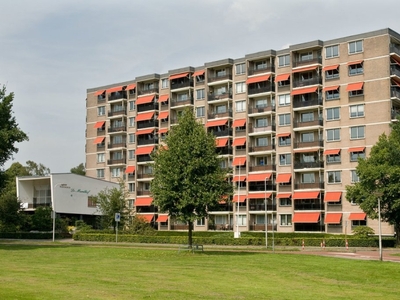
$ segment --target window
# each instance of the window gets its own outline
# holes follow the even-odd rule
[[[341,183],[341,171],[328,171],[327,173],[328,179],[328,183]]]
[[[204,117],[205,115],[205,107],[203,106],[201,107],[197,107],[196,110],[196,117]]]
[[[96,197],[92,196],[88,196],[88,207],[93,207],[93,208],[97,207]]]
[[[327,119],[328,120],[339,120],[340,118],[340,108],[338,107],[334,107],[336,108],[330,108],[326,109]]]
[[[290,198],[281,198],[279,202],[279,205],[282,206],[291,206],[292,204],[292,202]]]
[[[362,152],[350,152],[350,160],[351,162],[358,161],[358,158],[365,158],[365,151],[360,151]]]
[[[361,40],[357,40],[359,41],[349,42],[349,54],[358,53],[363,51],[363,41]]]
[[[351,182],[354,183],[359,182],[359,178],[356,172],[356,170],[352,170],[350,171],[351,173]]]
[[[154,88],[154,83],[145,83],[143,87],[144,90],[146,91],[153,90]]]
[[[330,70],[325,71],[325,80],[335,79],[339,78],[339,70],[337,67],[336,69]]]
[[[122,135],[115,135],[117,136],[113,136],[112,139],[112,143],[115,144],[121,144],[123,143],[123,139]]]
[[[326,160],[327,164],[340,163],[341,161],[341,156],[339,151],[339,154],[331,154],[326,156]]]
[[[285,106],[290,105],[291,100],[290,98],[290,94],[286,94],[282,95],[279,95],[279,106]]]
[[[121,171],[121,169],[119,168],[111,168],[111,176],[114,177],[120,177]]]
[[[278,81],[278,86],[281,87],[285,87],[290,85],[290,79],[286,80]]]
[[[130,134],[129,133],[128,138],[129,143],[135,143],[135,134]]]
[[[105,161],[105,154],[103,153],[98,153],[97,156],[97,162],[100,163],[106,162]]]
[[[267,164],[267,157],[256,157],[256,162],[257,166],[263,166]]]
[[[135,159],[135,150],[129,150],[128,153],[128,159],[133,160]]]
[[[263,70],[267,68],[267,63],[264,59],[264,61],[260,61],[256,62],[255,63],[254,65],[256,70]]]
[[[315,174],[313,173],[302,173],[301,178],[301,183],[315,183]]]
[[[267,137],[258,137],[260,138],[256,138],[256,146],[259,147],[268,146],[268,141]]]
[[[279,137],[279,146],[287,146],[291,145],[291,140],[290,136],[281,136],[283,137]]]
[[[205,97],[205,89],[199,89],[197,90],[196,91],[196,99],[199,100],[204,99]]]
[[[131,127],[135,127],[135,117],[130,117],[129,120],[129,126]]]
[[[302,133],[301,136],[301,142],[313,142],[314,140],[314,133],[312,132],[305,132],[307,133]]]
[[[304,53],[300,53],[299,56],[300,61],[308,61],[313,59],[313,53],[311,52],[308,52]]]
[[[245,215],[239,215],[237,216],[238,220],[238,225],[241,226],[247,226],[247,216]]]
[[[278,57],[279,67],[289,66],[290,64],[290,56],[288,53],[287,55],[283,55]]]
[[[132,111],[136,110],[136,108],[135,101],[129,101],[129,110]]]
[[[305,153],[300,156],[302,157],[301,160],[303,162],[315,162],[317,160],[316,156],[312,153]]]
[[[363,95],[363,87],[359,90],[357,90],[349,91],[349,95],[350,99],[352,97],[360,96]]]
[[[283,114],[279,115],[279,125],[281,126],[290,125],[291,123],[290,117],[290,113],[286,114]]]
[[[185,93],[181,94],[179,94],[177,95],[177,99],[178,103],[180,101],[185,101],[189,100],[190,96],[189,98],[189,94]]]
[[[279,162],[281,166],[290,165],[291,165],[291,154],[289,153],[287,154],[280,154],[279,157]]]
[[[330,129],[326,130],[327,136],[327,141],[339,141],[340,139],[340,129],[338,128],[334,129]]]
[[[104,169],[98,169],[96,170],[97,176],[97,178],[104,178]]]
[[[350,138],[353,139],[360,139],[365,137],[365,126],[356,126],[354,127],[350,127]]]
[[[135,191],[135,183],[128,183],[128,191],[132,193],[133,192]]]
[[[267,99],[259,99],[255,101],[255,107],[258,108],[262,108],[267,107]]]
[[[227,110],[225,105],[218,105],[216,108],[216,112],[217,114],[226,113],[227,111]]]
[[[300,76],[300,80],[303,81],[307,81],[313,78],[313,73],[311,72],[302,72]]]
[[[240,101],[237,101],[235,102],[236,112],[242,112],[246,111],[246,101],[244,100]]]
[[[263,127],[267,127],[268,125],[268,120],[265,118],[258,118],[260,119],[256,119],[255,122],[255,127],[258,128]]]
[[[129,199],[128,202],[128,209],[133,209],[134,203],[134,199]]]
[[[236,89],[236,93],[242,93],[246,92],[246,86],[245,82],[240,82],[235,84]]]
[[[205,226],[205,218],[203,217],[204,218],[197,219],[196,222],[196,226]]]
[[[241,64],[236,64],[235,67],[236,75],[245,74],[245,63],[239,63]]]
[[[102,106],[98,107],[98,116],[102,116],[105,115],[105,106]]]
[[[307,112],[305,113],[301,113],[301,122],[310,122],[314,121],[314,113],[312,112]]]
[[[325,57],[328,58],[338,57],[339,55],[339,45],[335,45],[331,46],[327,46],[325,49]]]
[[[284,214],[280,215],[280,225],[283,226],[291,226],[292,224],[292,215],[290,214]]]
[[[356,63],[358,64],[353,64],[348,66],[349,77],[350,76],[356,75],[363,74],[363,63]]]
[[[361,226],[365,226],[367,225],[366,220],[352,220],[352,227]]]
[[[221,77],[226,76],[226,69],[219,69],[217,70],[216,71],[216,75],[217,77]]]
[[[350,108],[350,118],[364,117],[364,104],[360,104],[358,105],[351,105]]]
[[[169,84],[169,82],[168,78],[163,79],[161,80],[161,84],[162,88],[168,88]]]
[[[332,100],[339,99],[340,96],[339,89],[335,89],[335,90],[326,91],[326,100]]]

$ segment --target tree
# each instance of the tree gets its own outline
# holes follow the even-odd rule
[[[30,175],[33,176],[45,176],[50,174],[51,173],[50,169],[45,166],[41,163],[38,164],[32,161],[29,160],[25,163],[27,164],[26,168]]]
[[[79,165],[75,167],[70,169],[70,171],[71,173],[80,175],[85,176],[86,172],[85,167],[83,163],[80,163]]]
[[[356,168],[356,172],[360,181],[352,185],[346,186],[346,197],[348,201],[353,201],[360,205],[360,207],[370,218],[374,219],[378,218],[378,196],[381,203],[381,220],[394,226],[395,231],[397,234],[397,243],[399,243],[400,223],[400,129],[400,119],[391,125],[391,131],[389,135],[383,134],[380,136],[378,141],[372,148],[369,157],[363,159],[359,158],[358,164]]]
[[[17,198],[16,194],[11,191],[4,191],[0,196],[0,231],[10,232],[14,232],[20,230],[20,225],[22,221],[21,215],[19,214],[20,208],[20,203]]]
[[[194,221],[208,216],[208,212],[217,206],[223,196],[230,196],[233,192],[233,188],[226,177],[226,170],[222,169],[220,165],[221,160],[217,155],[214,135],[206,132],[203,126],[196,121],[193,112],[187,108],[179,118],[179,125],[172,127],[166,139],[166,147],[161,146],[152,156],[154,163],[154,178],[151,184],[151,193],[154,199],[154,203],[163,212],[167,212],[171,216],[188,224],[188,245],[192,248],[192,233]]]
[[[99,211],[102,215],[100,220],[103,228],[108,228],[112,226],[115,232],[116,230],[115,213],[120,213],[121,215],[119,224],[123,227],[125,226],[129,218],[129,209],[127,208],[126,201],[128,194],[125,188],[125,183],[121,180],[119,183],[119,188],[106,189],[102,191],[97,195],[95,200]]]

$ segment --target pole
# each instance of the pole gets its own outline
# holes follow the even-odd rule
[[[241,161],[239,161],[239,174],[238,187],[237,204],[236,222],[237,231],[236,236],[236,238],[239,238],[239,208],[240,192],[241,176],[240,178],[241,165]]]
[[[267,206],[267,191],[266,187],[267,177],[266,177],[264,182],[265,192],[265,223],[265,233],[266,245],[267,250],[268,248],[268,224],[267,219],[268,221]]]
[[[382,255],[382,242],[381,225],[381,207],[380,202],[381,197],[379,195],[378,200],[378,219],[379,225],[378,223],[379,237],[379,260],[381,261],[383,260]]]
[[[118,221],[116,221],[116,244],[118,241]]]
[[[53,201],[53,209],[52,214],[53,218],[53,222],[52,226],[53,224],[52,233],[52,241],[55,242],[55,224],[56,214],[54,200]]]
[[[272,248],[274,253],[274,227],[276,220],[276,214],[275,216],[275,220],[274,222],[273,211],[272,214]],[[272,190],[272,206],[274,202],[274,194]],[[274,177],[272,177],[272,189],[274,186]]]

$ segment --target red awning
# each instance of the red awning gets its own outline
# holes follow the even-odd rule
[[[246,80],[246,84],[250,84],[260,82],[269,80],[270,76],[270,74],[266,75],[265,75],[254,77],[249,78]]]
[[[365,220],[366,216],[366,213],[350,213],[349,218],[349,220],[354,221],[361,221]]]
[[[135,166],[128,166],[125,171],[126,174],[133,173],[135,172]]]
[[[154,115],[154,112],[148,112],[146,113],[142,113],[137,115],[136,120],[137,121],[146,121],[152,119]]]
[[[319,212],[297,212],[299,213],[294,213],[293,219],[293,223],[317,223],[319,222],[320,214]]]
[[[311,191],[309,192],[294,192],[293,197],[294,200],[311,199],[318,199],[320,191]]]
[[[363,152],[365,149],[365,147],[355,147],[354,148],[350,148],[349,147],[348,152]]]
[[[232,166],[241,166],[245,165],[246,161],[246,157],[236,157],[233,159]]]
[[[137,217],[144,219],[146,222],[150,223],[153,219],[154,218],[154,214],[138,214]]]
[[[136,149],[136,155],[145,155],[149,154],[153,151],[154,147],[155,146],[147,146],[145,147],[140,147]]]
[[[323,89],[326,93],[326,91],[330,91],[339,89],[339,87],[341,86],[338,85],[334,86],[324,87]]]
[[[168,128],[163,128],[159,129],[158,133],[161,134],[168,132]]]
[[[105,90],[100,90],[95,92],[95,96],[98,96],[103,94],[107,91]]]
[[[135,204],[136,208],[138,206],[151,206],[153,201],[153,198],[151,197],[143,197],[141,198],[136,198]]]
[[[234,175],[233,182],[244,181],[246,180],[246,176],[244,175],[240,175],[240,178],[239,175],[236,175],[235,177]]]
[[[278,193],[277,196],[278,199],[286,198],[290,198],[291,197],[291,193]]]
[[[169,112],[170,111],[164,111],[160,112],[158,116],[158,120],[164,119],[168,118]]]
[[[360,82],[356,83],[351,83],[347,85],[347,89],[345,89],[349,92],[352,91],[361,90],[363,87],[364,82],[363,84],[363,82]]]
[[[152,95],[142,96],[144,97],[139,97],[136,102],[136,105],[145,104],[152,102],[155,96],[153,93]]]
[[[206,123],[206,127],[210,127],[219,126],[225,125],[228,121],[228,119],[224,119],[220,120],[215,120],[209,121]]]
[[[158,215],[156,222],[167,222],[168,220],[168,215]]]
[[[364,60],[357,60],[359,61],[348,62],[347,65],[350,65],[348,66],[352,65],[359,64],[363,63]]]
[[[102,128],[105,123],[105,121],[100,121],[96,123],[94,127],[95,128]]]
[[[103,142],[105,138],[106,137],[98,137],[94,140],[94,144],[99,144]]]
[[[326,192],[325,195],[324,201],[327,202],[340,202],[342,194],[342,192]]]
[[[339,149],[328,149],[324,151],[324,155],[337,155],[339,154],[341,150]]]
[[[327,213],[325,216],[325,224],[339,224],[341,223],[342,213]]]
[[[159,96],[158,102],[160,103],[168,101],[169,97],[169,94],[163,94],[165,95],[160,95],[160,98]]]
[[[293,73],[297,73],[302,72],[310,71],[314,70],[318,68],[318,66],[313,66],[309,67],[306,67],[292,70]]]
[[[234,120],[232,126],[233,127],[243,127],[246,123],[246,119],[236,119],[238,120]]]
[[[218,138],[220,139],[216,139],[216,147],[225,147],[227,144],[229,138]]]
[[[277,137],[288,137],[292,134],[290,133],[280,133],[275,136]]]
[[[199,76],[204,75],[205,71],[206,70],[201,70],[199,71],[195,71],[192,76],[195,77],[195,76]]]
[[[245,145],[246,141],[246,137],[242,137],[244,138],[238,138],[234,139],[232,146],[241,146]]]
[[[292,174],[290,173],[286,173],[282,174],[278,174],[276,181],[276,183],[289,183],[291,179]]]
[[[248,194],[247,196],[247,199],[263,199],[270,198],[272,194],[273,193],[256,193],[252,194]]]
[[[232,201],[233,202],[237,203],[238,202],[242,203],[243,202],[245,201],[247,196],[245,195],[234,195]]]
[[[292,96],[297,95],[305,94],[309,93],[313,93],[317,91],[318,87],[306,87],[308,88],[303,88],[295,90],[294,89],[291,93]]]
[[[136,88],[136,83],[131,84],[127,85],[126,90],[131,90]]]
[[[269,180],[271,176],[271,173],[263,173],[259,174],[249,174],[247,178],[247,181],[250,182],[258,182],[262,181]]]
[[[186,77],[190,74],[187,72],[188,73],[183,73],[172,75],[168,78],[171,80],[181,78]]]
[[[108,93],[116,92],[118,91],[122,91],[122,87],[124,86],[118,86],[116,87],[110,88],[105,91]]]
[[[286,81],[290,78],[290,73],[286,74],[281,74],[276,76],[275,78],[275,82]]]
[[[153,133],[154,132],[154,128],[150,128],[152,129],[144,129],[136,131],[136,135],[140,135]]]
[[[334,70],[339,68],[339,64],[335,64],[337,65],[332,65],[324,67],[323,70],[326,71]]]

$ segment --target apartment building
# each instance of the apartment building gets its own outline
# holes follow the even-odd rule
[[[309,232],[350,233],[353,226],[368,225],[378,232],[378,221],[367,218],[357,205],[345,199],[345,186],[358,181],[355,171],[358,157],[366,157],[382,132],[389,133],[391,124],[400,110],[400,35],[389,28],[326,41],[317,40],[291,46],[282,50],[269,50],[250,54],[238,59],[225,59],[206,63],[198,67],[187,67],[171,70],[167,73],[139,76],[131,81],[87,89],[86,163],[87,176],[114,181],[121,177],[125,178],[130,195],[129,205],[160,230],[172,230],[187,229],[186,225],[170,218],[155,207],[149,189],[152,178],[151,154],[163,141],[170,127],[177,124],[179,114],[187,107],[191,107],[204,128],[216,136],[218,154],[223,158],[222,167],[230,168],[229,177],[236,188],[232,203],[221,203],[219,211],[213,211],[208,219],[197,221],[195,230],[275,231],[282,232],[304,231]],[[385,223],[381,225],[383,234],[393,234],[393,228]]]

